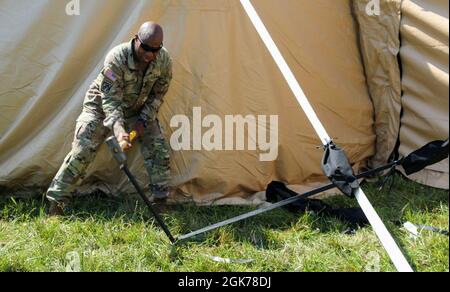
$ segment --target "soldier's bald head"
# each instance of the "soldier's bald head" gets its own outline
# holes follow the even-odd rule
[[[161,44],[163,41],[164,36],[162,27],[158,24],[154,22],[149,21],[142,24],[139,30],[138,35],[141,40],[145,43],[150,45],[155,44]]]

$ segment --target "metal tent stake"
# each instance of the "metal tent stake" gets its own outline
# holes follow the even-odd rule
[[[126,156],[119,144],[117,140],[113,135],[106,140],[106,143],[110,149],[114,157],[119,164],[121,170],[123,170],[137,191],[140,196],[143,200],[158,223],[161,227],[171,242],[175,244],[176,240],[172,235],[170,231],[167,226],[157,212],[152,206],[152,204],[143,191],[139,185],[135,178],[130,171],[127,165]]]

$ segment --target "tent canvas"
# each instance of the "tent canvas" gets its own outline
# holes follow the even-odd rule
[[[193,199],[198,203],[253,203],[261,197],[251,195],[264,189],[271,180],[281,180],[293,185],[313,185],[325,181],[320,166],[322,151],[316,147],[321,144],[306,118],[299,108],[289,89],[238,2],[225,0],[203,1],[186,0],[156,1],[95,0],[81,2],[80,16],[68,16],[65,12],[67,1],[36,1],[32,3],[0,2],[0,49],[3,53],[0,62],[0,105],[3,110],[0,116],[0,186],[16,189],[46,188],[70,148],[76,118],[80,112],[86,89],[98,73],[107,51],[118,44],[129,40],[143,21],[151,19],[163,24],[166,37],[165,44],[174,61],[174,80],[159,116],[169,140],[176,128],[169,126],[174,116],[184,114],[193,121],[196,108],[201,108],[202,116],[215,115],[225,120],[226,115],[278,116],[277,158],[273,161],[260,161],[261,150],[230,151],[216,150],[174,151],[172,160],[173,184],[176,188],[175,199]],[[397,87],[388,95],[377,95],[389,103],[377,103],[371,82],[370,68],[383,62],[365,57],[365,52],[372,52],[373,46],[364,47],[362,18],[355,7],[369,1],[285,0],[281,1],[257,0],[254,4],[307,95],[321,120],[336,142],[345,149],[356,169],[376,154],[380,162],[391,155],[378,147],[385,141],[397,141],[398,129],[396,122],[385,123],[392,131],[384,131],[377,113],[377,104],[399,104],[399,80],[389,75],[383,77]],[[99,189],[114,194],[133,191],[104,145],[78,191],[84,193]],[[139,152],[131,152],[131,169],[143,186],[147,179]],[[394,12],[390,25],[400,28],[399,6],[390,6],[388,11],[383,4],[382,13]],[[396,51],[388,50],[377,54],[393,61],[387,65],[395,67]],[[400,117],[398,107],[387,115],[394,121]],[[436,93],[436,98],[448,104],[448,94]],[[387,19],[379,18],[366,26],[370,28]],[[447,34],[446,52],[448,57],[448,28],[437,26]],[[448,110],[446,128],[438,134],[448,134]],[[448,89],[448,58],[445,78]]]

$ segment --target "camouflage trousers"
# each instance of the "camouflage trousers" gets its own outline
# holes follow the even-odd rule
[[[71,151],[67,156],[53,180],[46,194],[47,198],[51,201],[64,204],[69,202],[75,190],[76,184],[79,180],[84,178],[87,168],[94,159],[99,148],[111,132],[108,128],[104,127],[101,120],[86,121],[77,122],[74,138]],[[170,149],[168,144],[165,140],[158,121],[149,124],[145,131],[145,135],[139,139],[141,145],[140,149],[144,159],[144,164],[150,178],[150,188],[154,196],[161,199],[168,196],[168,187],[170,179]],[[127,122],[127,130],[131,129]]]

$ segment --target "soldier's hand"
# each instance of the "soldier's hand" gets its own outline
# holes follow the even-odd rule
[[[144,136],[145,129],[145,125],[144,122],[140,121],[137,121],[134,128],[137,134],[137,137],[141,137]]]
[[[126,151],[132,148],[132,145],[130,141],[130,136],[129,134],[125,132],[122,132],[118,134],[117,137],[118,142],[121,147],[123,151]]]

